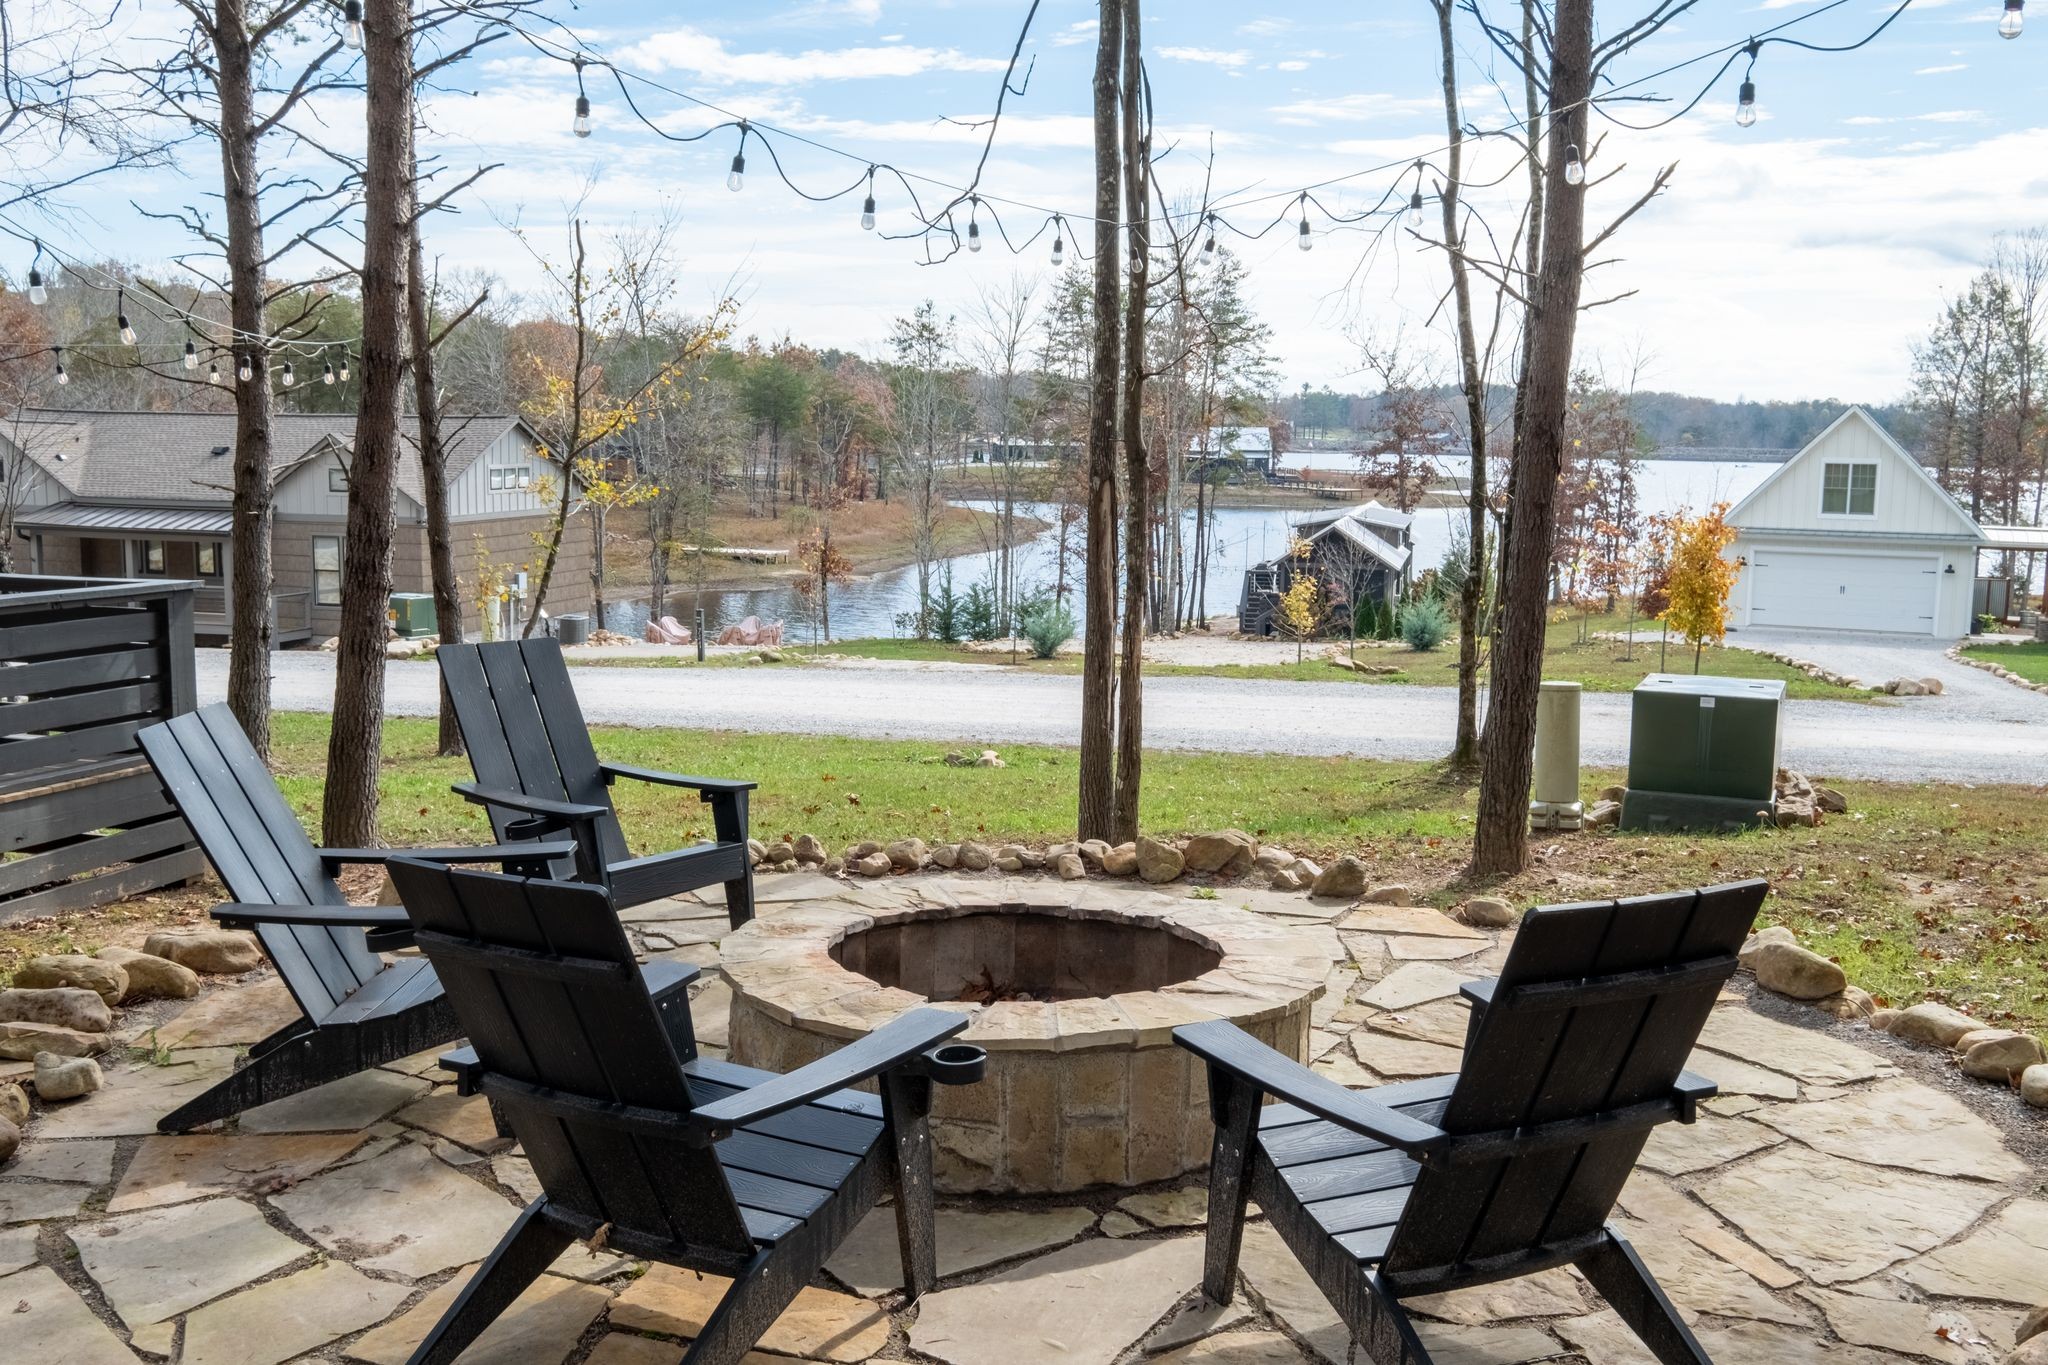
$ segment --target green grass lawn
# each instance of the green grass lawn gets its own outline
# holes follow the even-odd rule
[[[2048,683],[2048,642],[2029,642],[2017,644],[1967,646],[1962,651],[1967,657],[1997,663],[2033,683]]]

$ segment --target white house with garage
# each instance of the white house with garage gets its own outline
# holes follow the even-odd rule
[[[1977,551],[1992,539],[1907,451],[1860,407],[1852,407],[1731,509],[1726,520],[1739,531],[1733,548],[1740,573],[1730,601],[1730,628],[1765,627],[1917,634],[1956,639],[1971,630]]]

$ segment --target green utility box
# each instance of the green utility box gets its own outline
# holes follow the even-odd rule
[[[389,602],[389,614],[393,628],[399,636],[406,638],[421,638],[439,634],[433,599],[429,593],[392,593]]]
[[[1786,689],[1783,681],[1653,673],[1633,693],[1627,790],[1619,826],[1635,830],[1747,828],[1775,817],[1775,774],[1778,766],[1780,719]]]

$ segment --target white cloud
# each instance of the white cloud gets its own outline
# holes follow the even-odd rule
[[[820,81],[913,76],[931,71],[1000,72],[1008,65],[1005,59],[973,57],[956,50],[899,45],[810,50],[793,54],[776,51],[732,52],[721,39],[694,28],[684,28],[655,34],[618,52],[617,59],[622,66],[652,72],[679,70],[716,83],[791,85]]]
[[[1287,72],[1297,72],[1309,69],[1309,63],[1305,61],[1295,60],[1276,62],[1276,69]]]
[[[1225,68],[1235,68],[1245,66],[1250,60],[1250,54],[1242,50],[1224,50],[1187,46],[1164,46],[1155,50],[1159,56],[1172,60],[1213,65]]]
[[[1427,114],[1441,108],[1440,102],[1424,97],[1399,97],[1377,92],[1369,92],[1292,102],[1272,107],[1270,111],[1277,122],[1294,127],[1329,122],[1364,122],[1405,118]]]
[[[1243,24],[1239,27],[1238,32],[1254,36],[1274,36],[1289,30],[1294,26],[1291,19],[1276,17],[1263,17]]]
[[[1954,63],[1920,68],[1912,72],[1916,76],[1927,76],[1945,74],[1966,70],[1968,63]]]
[[[1052,45],[1060,47],[1078,45],[1093,42],[1099,27],[1099,20],[1085,20],[1073,23],[1052,38]]]

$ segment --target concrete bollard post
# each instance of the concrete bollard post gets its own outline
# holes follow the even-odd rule
[[[1581,683],[1546,680],[1540,684],[1536,727],[1534,796],[1530,808],[1532,828],[1573,831],[1581,827],[1583,812],[1580,794]]]

